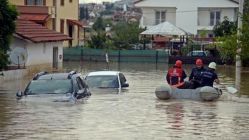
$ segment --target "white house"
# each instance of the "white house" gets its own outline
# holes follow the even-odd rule
[[[140,0],[135,3],[135,6],[141,8],[143,13],[142,17],[140,21],[140,26],[145,27],[149,27],[158,24],[162,22],[167,21],[181,28],[190,33],[195,34],[199,34],[203,30],[207,30],[208,34],[206,35],[212,36],[212,30],[215,25],[220,22],[226,17],[231,21],[236,21],[238,12],[238,3],[231,0]]]
[[[59,63],[63,62],[63,42],[64,40],[68,40],[72,39],[68,36],[58,32],[51,30],[50,30],[45,27],[41,25],[27,20],[21,19],[19,18],[16,22],[16,32],[15,32],[13,40],[10,47],[11,48],[10,55],[11,64],[12,66],[20,64],[22,65],[25,63],[26,66],[36,65],[43,64],[49,64],[54,67],[57,67]]]

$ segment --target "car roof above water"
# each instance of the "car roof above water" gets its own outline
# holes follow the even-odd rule
[[[119,73],[119,71],[98,71],[94,72],[90,72],[87,76],[92,76],[105,75],[118,75]]]
[[[40,80],[47,80],[51,79],[60,80],[64,80],[68,79],[69,74],[67,73],[53,73],[49,74],[43,75],[38,78]]]

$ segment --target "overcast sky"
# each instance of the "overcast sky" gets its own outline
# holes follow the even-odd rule
[[[88,3],[92,2],[97,3],[102,3],[104,1],[113,2],[118,0],[80,0],[80,3]]]

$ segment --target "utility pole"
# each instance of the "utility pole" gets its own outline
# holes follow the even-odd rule
[[[239,90],[240,90],[241,74],[241,59],[240,55],[241,51],[240,42],[237,38],[237,46],[236,61],[235,79],[235,87]],[[241,34],[240,28],[241,30],[242,28],[242,24],[243,12],[244,0],[239,0],[239,9],[238,24],[238,28],[237,32],[238,38]]]
[[[238,28],[237,35],[240,36],[241,32],[240,33],[240,29],[242,29],[242,22],[243,12],[244,0],[239,0],[239,9],[238,24]],[[237,48],[236,63],[236,68],[239,67],[241,67],[241,61],[240,54],[241,52],[240,43],[238,39],[237,44]]]

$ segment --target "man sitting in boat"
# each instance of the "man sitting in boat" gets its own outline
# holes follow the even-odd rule
[[[190,83],[191,86],[189,88],[193,89],[197,88],[201,86],[201,76],[202,72],[206,71],[206,69],[204,68],[202,59],[197,59],[196,62],[196,67],[193,68],[190,75],[189,79]]]
[[[213,82],[217,82],[215,83],[219,84],[219,80],[217,74],[215,72],[216,68],[216,64],[215,62],[211,62],[209,65],[207,70],[203,72],[202,71],[201,78],[201,86],[209,86],[213,87]]]
[[[185,72],[182,68],[182,62],[181,60],[177,60],[174,66],[168,70],[168,72],[166,78],[168,83],[173,86],[177,88],[184,88],[184,80],[187,76]]]

